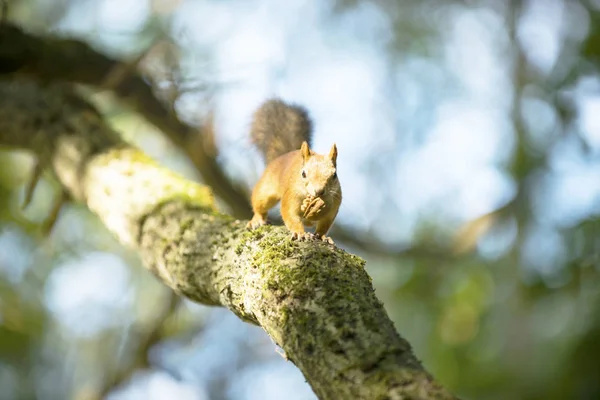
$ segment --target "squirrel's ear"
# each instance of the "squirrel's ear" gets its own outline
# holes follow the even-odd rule
[[[301,152],[304,160],[306,161],[310,156],[310,149],[308,144],[305,140],[302,144],[301,148]]]
[[[336,165],[337,157],[337,148],[335,143],[334,143],[329,153],[329,157],[332,161],[334,165]]]

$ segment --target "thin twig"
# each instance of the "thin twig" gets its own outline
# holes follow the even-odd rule
[[[35,162],[34,167],[27,185],[25,191],[25,196],[23,201],[21,205],[21,209],[24,210],[28,207],[31,202],[35,189],[42,175],[43,169],[42,164],[39,160]]]
[[[60,190],[58,197],[53,201],[52,207],[48,215],[47,219],[43,222],[41,231],[43,236],[46,236],[50,234],[55,225],[59,215],[62,208],[66,203],[69,199],[68,195],[64,190]]]

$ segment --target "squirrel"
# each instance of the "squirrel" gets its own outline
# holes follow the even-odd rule
[[[267,224],[267,212],[281,200],[281,214],[284,224],[292,234],[292,240],[302,240],[318,239],[334,245],[333,239],[326,236],[336,217],[342,200],[342,192],[337,173],[337,148],[335,142],[327,155],[318,154],[311,150],[313,124],[306,109],[297,105],[288,104],[278,98],[265,101],[254,113],[250,135],[253,142],[263,154],[267,167],[252,191],[251,202],[254,214],[247,226],[251,229]],[[304,226],[315,226],[315,233],[305,232]]]

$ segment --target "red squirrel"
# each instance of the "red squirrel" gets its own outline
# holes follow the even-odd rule
[[[299,106],[288,104],[278,99],[271,99],[262,104],[254,114],[251,130],[251,139],[262,153],[267,164],[265,171],[253,190],[251,200],[254,216],[248,224],[249,228],[254,229],[267,223],[267,212],[281,200],[281,214],[286,227],[292,234],[292,239],[299,240],[319,239],[332,244],[333,240],[326,236],[336,217],[342,200],[342,192],[337,173],[337,148],[334,143],[327,155],[318,154],[311,150],[310,145],[312,138],[312,122],[306,110]],[[304,226],[316,226],[315,233],[305,232]]]

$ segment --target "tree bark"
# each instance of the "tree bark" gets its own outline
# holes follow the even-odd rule
[[[245,228],[245,223],[215,211],[212,193],[209,188],[190,182],[158,166],[141,152],[127,145],[103,120],[100,114],[68,85],[48,84],[42,86],[29,80],[17,79],[0,83],[0,145],[31,150],[45,166],[51,167],[66,191],[76,200],[85,204],[123,244],[136,250],[149,270],[177,293],[199,303],[226,307],[243,320],[261,326],[284,351],[288,359],[299,367],[319,399],[455,399],[428,374],[414,355],[409,344],[398,335],[374,291],[363,260],[338,248],[318,242],[299,243],[291,240],[283,227],[265,227],[249,233]]]
[[[241,188],[235,186],[224,174],[214,156],[198,143],[199,129],[181,122],[173,112],[159,101],[147,79],[138,74],[136,66],[118,61],[98,52],[85,42],[73,39],[67,39],[49,36],[39,36],[27,33],[18,27],[8,23],[0,22],[0,75],[30,76],[46,82],[65,82],[86,84],[104,90],[109,89],[123,100],[134,110],[144,116],[146,120],[158,128],[186,153],[199,171],[203,179],[230,208],[234,215],[245,218],[252,215],[251,209]]]

